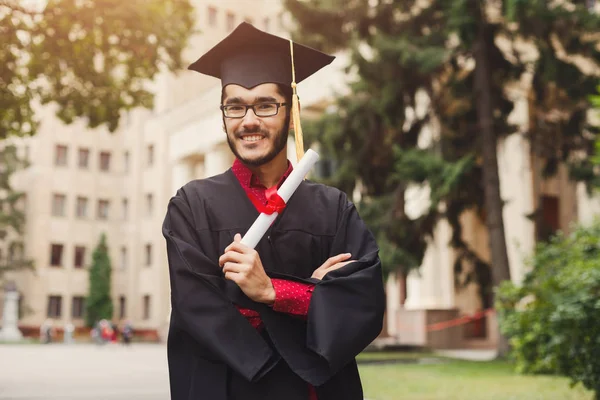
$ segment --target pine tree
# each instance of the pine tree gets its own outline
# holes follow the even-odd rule
[[[28,161],[19,157],[18,150],[15,145],[0,144],[0,283],[7,272],[20,271],[27,269],[33,269],[33,261],[27,258],[25,254],[23,240],[25,226],[24,197],[24,193],[16,190],[12,187],[11,182],[14,173],[26,167]]]
[[[112,269],[106,241],[106,235],[102,234],[99,242],[92,255],[92,264],[89,273],[89,293],[86,302],[86,323],[88,327],[92,327],[98,321],[102,319],[110,320],[113,315],[113,305],[111,297],[111,273]]]

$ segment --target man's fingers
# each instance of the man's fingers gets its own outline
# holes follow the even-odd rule
[[[252,249],[247,246],[246,246],[239,241],[234,241],[226,248],[224,252],[233,251],[235,251],[241,253],[246,253],[246,254],[254,250]],[[241,241],[241,236],[237,233],[235,237],[239,236]]]
[[[322,267],[326,269],[329,268],[334,265],[351,257],[351,253],[343,253],[329,258],[322,266]]]
[[[236,252],[232,250],[225,252],[219,259],[219,264],[222,268],[227,262],[241,263],[248,260],[246,260],[246,256],[242,253]]]
[[[237,233],[234,236],[234,242],[241,242],[242,237],[241,234]]]
[[[238,263],[234,262],[226,262],[223,267],[222,271],[225,273],[230,272],[237,273],[241,273],[247,270],[248,266],[245,264]]]
[[[238,282],[240,278],[241,277],[239,273],[230,271],[229,271],[224,274],[225,279],[226,279],[230,280],[236,283],[238,283]]]
[[[350,261],[340,262],[335,264],[327,268],[326,269],[327,272],[338,269],[352,262],[357,261],[355,260],[348,260]]]

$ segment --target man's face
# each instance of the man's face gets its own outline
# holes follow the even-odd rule
[[[279,112],[275,115],[267,117],[257,117],[252,109],[248,109],[244,118],[223,118],[229,146],[236,157],[245,164],[251,166],[259,166],[267,163],[274,159],[286,146],[288,134],[289,122],[288,111],[291,105],[279,107]],[[254,105],[268,103],[284,103],[285,99],[278,89],[276,84],[265,83],[248,90],[242,86],[230,84],[224,88],[223,105]]]

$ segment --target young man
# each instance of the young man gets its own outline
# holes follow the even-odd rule
[[[294,65],[289,41],[263,32],[244,22],[225,39],[191,65],[190,69],[219,78],[222,83],[221,109],[228,143],[236,159],[231,169],[218,176],[189,182],[170,200],[163,228],[169,260],[172,309],[168,346],[171,398],[175,400],[340,400],[363,400],[363,395],[355,358],[380,332],[383,320],[384,294],[377,245],[345,194],[333,188],[304,180],[285,206],[277,202],[276,190],[292,171],[286,147],[292,104],[292,86],[331,62],[334,58],[303,46],[293,43]],[[276,208],[279,215],[254,251],[239,242],[261,211],[270,212]]]

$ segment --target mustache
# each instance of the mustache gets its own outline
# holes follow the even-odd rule
[[[239,138],[244,135],[255,134],[261,134],[262,136],[269,137],[269,132],[266,130],[259,127],[255,128],[257,129],[242,129],[238,131],[235,132],[236,139],[237,138]]]

